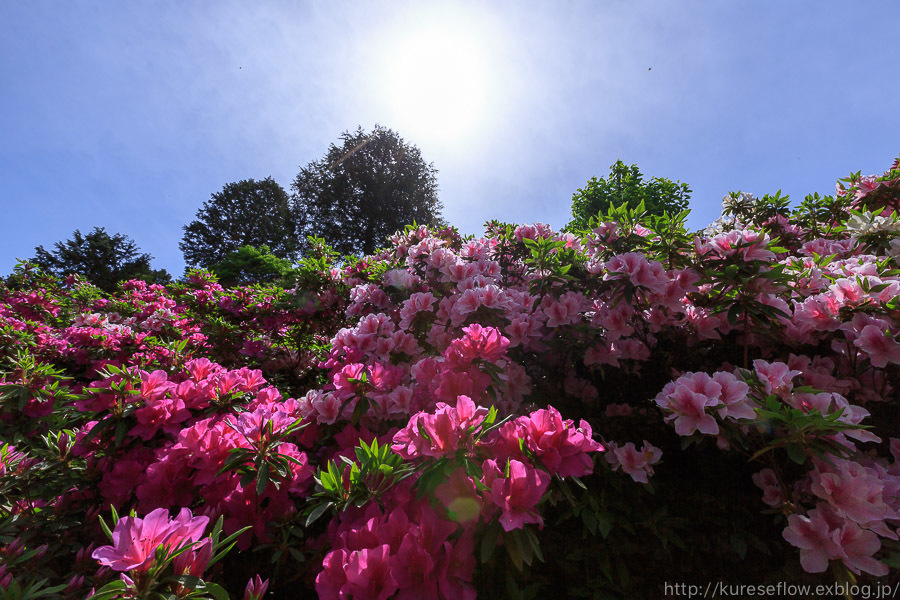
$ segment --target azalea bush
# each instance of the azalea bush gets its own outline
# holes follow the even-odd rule
[[[662,216],[624,205],[592,218],[587,229],[558,232],[545,225],[487,224],[484,237],[463,239],[455,230],[411,226],[393,236],[387,249],[362,259],[340,258],[320,240],[311,239],[309,256],[276,284],[225,288],[201,270],[168,287],[129,280],[109,295],[76,276],[60,281],[24,263],[0,287],[0,598],[290,598],[660,597],[667,583],[881,583],[899,580],[900,446],[896,389],[900,382],[900,162],[880,177],[852,176],[840,182],[834,197],[808,196],[796,209],[782,196],[726,196],[722,217],[704,232],[692,234],[685,227],[687,212]]]

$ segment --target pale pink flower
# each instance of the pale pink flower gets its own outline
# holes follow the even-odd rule
[[[768,394],[774,394],[784,399],[790,396],[793,385],[792,381],[795,376],[802,374],[801,371],[791,370],[786,363],[778,362],[768,363],[768,362],[758,359],[753,361],[753,366],[756,374],[763,385],[764,391]]]
[[[812,475],[811,492],[829,503],[836,513],[861,525],[882,521],[886,518],[893,518],[897,516],[885,503],[883,497],[884,483],[873,473],[858,463],[850,461],[839,461],[836,469],[821,462]]]
[[[800,562],[804,570],[811,573],[821,573],[827,569],[829,560],[838,557],[840,553],[840,548],[831,535],[829,524],[818,510],[811,510],[808,517],[796,514],[788,516],[788,526],[783,532],[784,539],[796,547],[800,548]]]
[[[745,419],[755,419],[756,413],[748,397],[749,386],[731,373],[725,372],[715,372],[712,377],[713,381],[721,386],[720,400],[724,406],[717,411],[720,418],[728,418],[732,420]]]
[[[856,523],[848,522],[840,530],[833,531],[832,538],[839,549],[839,556],[843,562],[850,570],[859,575],[861,570],[877,577],[881,577],[890,573],[887,565],[873,558],[873,555],[881,549],[881,542],[876,534],[871,531],[860,528]]]
[[[771,468],[766,468],[752,475],[752,480],[756,486],[763,490],[763,502],[772,507],[777,507],[781,505],[784,500],[781,487],[776,474]]]
[[[662,455],[662,451],[645,440],[640,452],[637,451],[633,442],[629,442],[620,447],[613,445],[606,455],[606,459],[611,465],[615,472],[620,466],[624,472],[630,475],[635,482],[648,483],[648,476],[653,474],[652,465],[657,463]]]
[[[722,386],[705,373],[687,373],[674,382],[667,384],[655,400],[659,406],[670,413],[665,418],[666,422],[674,421],[675,430],[680,435],[690,435],[697,431],[710,435],[718,435],[719,431],[718,424],[713,416],[705,412],[707,408],[712,408],[722,405],[719,399],[722,391]]]
[[[900,345],[889,331],[871,324],[864,327],[853,344],[868,355],[869,360],[873,366],[881,368],[886,367],[888,363],[900,364]]]

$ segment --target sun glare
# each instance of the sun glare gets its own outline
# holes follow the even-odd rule
[[[444,27],[434,27],[427,30],[417,31],[396,41],[385,54],[382,67],[384,76],[381,82],[383,99],[391,115],[391,121],[402,133],[436,142],[459,141],[472,135],[486,118],[487,76],[487,54],[477,38],[464,31],[453,31]]]

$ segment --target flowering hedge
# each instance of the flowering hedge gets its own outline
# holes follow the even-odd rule
[[[294,273],[294,288],[256,286],[225,290],[203,271],[167,288],[130,280],[109,296],[76,277],[60,283],[24,264],[0,288],[0,589],[2,598],[206,598],[317,597],[326,598],[659,597],[668,583],[733,580],[737,583],[894,581],[900,572],[900,444],[895,390],[900,378],[900,162],[882,176],[842,179],[834,197],[810,196],[793,211],[783,197],[731,196],[721,219],[700,235],[685,231],[686,214],[653,217],[621,207],[591,221],[591,230],[560,233],[543,224],[512,226],[491,221],[481,239],[408,226],[378,255],[342,262],[321,242]]]

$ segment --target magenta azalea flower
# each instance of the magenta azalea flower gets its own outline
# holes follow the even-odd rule
[[[502,510],[499,520],[505,532],[522,528],[527,523],[536,523],[542,526],[543,520],[535,507],[550,483],[550,477],[548,473],[533,468],[517,460],[509,460],[508,477],[504,477],[503,471],[494,460],[488,459],[484,464],[484,484],[490,488],[490,497],[494,504]]]

